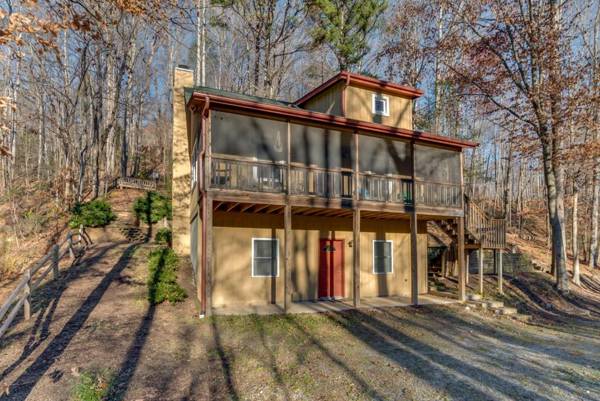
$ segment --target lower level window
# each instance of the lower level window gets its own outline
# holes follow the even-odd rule
[[[378,274],[384,274],[393,272],[393,242],[390,240],[373,240],[373,273]]]
[[[269,238],[264,239],[262,238],[252,238],[252,277],[278,277],[278,267],[279,255],[278,240]]]

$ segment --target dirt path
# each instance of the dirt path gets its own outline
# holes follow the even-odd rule
[[[145,256],[150,247],[119,243],[98,244],[87,253],[84,263],[71,270],[59,283],[48,288],[36,300],[36,313],[34,321],[17,325],[2,342],[0,352],[0,385],[9,387],[9,393],[0,400],[69,400],[80,371],[92,368],[109,369],[115,378],[110,395],[111,400],[516,400],[600,400],[600,319],[580,319],[555,327],[541,327],[481,314],[457,306],[405,308],[312,315],[223,317],[201,320],[195,319],[195,305],[191,299],[177,306],[163,305],[151,308],[146,301],[146,273]],[[189,283],[189,277],[184,274],[181,281]]]
[[[113,399],[124,399],[131,386],[134,375],[142,381],[147,372],[161,372],[162,379],[147,387],[143,396],[160,399],[161,389],[168,390],[171,386],[179,392],[191,383],[193,370],[183,371],[188,365],[179,362],[201,357],[200,353],[189,352],[189,343],[201,343],[197,320],[193,317],[194,306],[192,301],[173,307],[166,305],[157,308],[149,306],[146,300],[146,270],[145,257],[149,246],[124,243],[106,243],[97,245],[88,251],[83,263],[71,269],[58,284],[49,286],[34,301],[36,315],[33,322],[21,323],[10,331],[3,341],[0,357],[0,382],[4,388],[8,385],[9,395],[0,396],[1,400],[67,400],[70,396],[69,390],[76,381],[77,372],[92,368],[111,369],[116,377]],[[196,366],[206,365],[197,361]]]

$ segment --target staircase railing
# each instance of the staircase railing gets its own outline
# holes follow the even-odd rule
[[[17,315],[20,309],[23,308],[24,319],[29,320],[31,316],[31,299],[33,291],[40,286],[42,282],[51,271],[54,280],[58,279],[59,273],[59,263],[67,254],[71,259],[75,259],[75,246],[83,242],[85,247],[89,242],[82,226],[77,233],[69,232],[64,241],[60,244],[55,244],[47,254],[37,262],[25,270],[21,279],[5,301],[0,307],[0,338],[4,335]],[[76,240],[73,239],[77,236]]]
[[[467,231],[481,243],[482,247],[497,249],[505,247],[506,241],[506,230],[505,219],[499,218],[492,218],[488,216],[486,212],[470,199],[465,196],[465,230]]]

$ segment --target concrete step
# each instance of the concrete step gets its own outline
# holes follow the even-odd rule
[[[472,301],[480,301],[482,299],[480,294],[468,294],[467,296],[467,300]]]
[[[504,307],[504,303],[501,301],[486,301],[487,307],[490,308],[495,309],[502,308]]]
[[[474,300],[472,301],[468,300],[467,302],[468,304],[478,308],[485,309],[489,308],[486,301],[478,300]]]
[[[517,309],[512,307],[501,307],[503,308],[499,308],[495,309],[495,313],[501,315],[516,315],[517,313]]]

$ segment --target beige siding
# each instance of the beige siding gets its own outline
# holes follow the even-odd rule
[[[302,107],[308,110],[316,111],[339,116],[342,116],[342,91],[344,84],[342,83],[338,83],[306,102]]]
[[[284,237],[282,216],[258,215],[216,212],[214,218],[214,261],[213,306],[260,304],[272,302],[283,303],[283,267]],[[376,221],[363,219],[361,223],[361,296],[410,295],[410,238],[408,221]],[[344,293],[347,298],[352,298],[352,219],[293,216],[293,228],[294,244],[293,248],[292,293],[293,300],[312,300],[318,297],[319,238],[344,239]],[[252,237],[259,238],[275,238],[279,239],[280,275],[276,278],[257,278],[251,276]],[[389,239],[393,240],[394,264],[392,274],[373,274],[372,257],[372,239]],[[424,222],[419,223],[419,293],[427,293],[427,236]]]
[[[189,70],[176,68],[174,73],[173,106],[172,165],[172,201],[173,217],[172,221],[173,245],[176,252],[181,255],[190,255],[190,233],[189,229],[190,215],[190,178],[191,170],[189,153],[185,104],[183,88],[193,85],[193,72]]]
[[[376,115],[372,113],[372,97],[376,92],[359,87],[350,86],[346,88],[346,117],[358,120],[379,123],[390,126],[408,129],[413,129],[412,122],[412,100],[384,93],[379,93],[389,98],[389,116]]]

